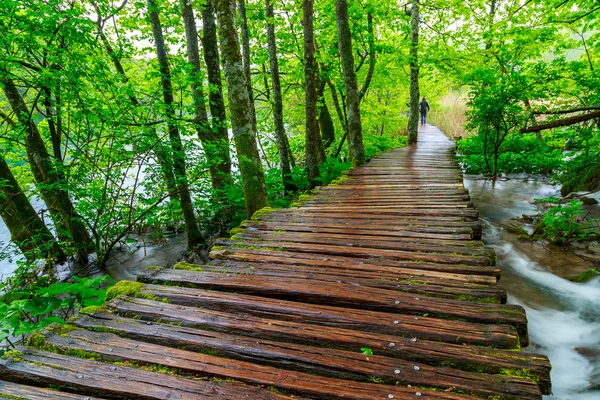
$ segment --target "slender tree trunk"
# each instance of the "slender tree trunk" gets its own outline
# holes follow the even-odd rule
[[[273,94],[273,105],[274,127],[280,161],[280,165],[285,191],[295,191],[296,187],[292,178],[291,170],[288,151],[289,145],[283,122],[283,106],[277,54],[277,49],[274,22],[274,12],[271,0],[266,0],[267,33],[269,58],[271,73],[271,79]]]
[[[242,37],[241,41],[244,72],[247,77],[247,91],[249,99],[249,108],[253,131],[258,133],[257,127],[256,112],[254,100],[253,90],[251,82],[250,55],[249,32],[248,24],[246,14],[245,0],[237,0],[237,3],[241,21],[241,29]]]
[[[239,43],[235,25],[235,5],[234,0],[215,0],[214,4],[219,26],[219,35],[225,75],[228,88],[229,105],[234,139],[238,157],[246,207],[247,216],[251,217],[256,211],[268,205],[264,173],[260,158],[257,150],[256,135],[252,125],[248,91],[248,78],[243,69]]]
[[[65,180],[62,171],[62,166],[59,161],[54,161],[48,152],[43,139],[36,125],[33,121],[24,100],[13,81],[5,78],[1,82],[4,87],[5,94],[18,120],[25,130],[26,134],[25,139],[28,158],[32,172],[43,199],[49,209],[58,233],[60,237],[71,242],[79,259],[82,264],[87,264],[89,252],[92,248],[90,238],[87,230],[77,214],[67,192]]]
[[[212,186],[218,193],[222,193],[228,180],[228,175],[223,175],[218,166],[223,158],[223,149],[227,149],[227,153],[226,157],[229,158],[228,148],[219,143],[219,137],[214,135],[210,126],[206,109],[205,98],[202,86],[202,76],[201,71],[197,28],[193,8],[188,0],[181,0],[182,4],[182,15],[186,36],[186,45],[188,60],[192,67],[191,76],[191,92],[196,116],[195,119],[197,133],[206,154],[208,160]]]
[[[304,42],[304,66],[306,95],[305,100],[306,145],[306,161],[309,181],[312,187],[316,186],[319,175],[318,156],[318,141],[320,140],[319,129],[317,121],[317,85],[315,51],[313,16],[314,14],[314,0],[303,0],[303,20]]]
[[[189,190],[187,179],[184,150],[178,128],[174,123],[175,111],[173,105],[174,100],[173,95],[172,84],[166,49],[160,20],[158,12],[158,6],[155,0],[148,0],[148,7],[149,17],[152,28],[157,56],[160,67],[161,83],[165,108],[165,114],[167,122],[167,127],[172,151],[173,169],[176,180],[177,189],[186,227],[187,243],[188,250],[191,250],[197,246],[205,243],[205,240],[200,230],[194,214],[193,204]]]
[[[326,101],[324,94],[327,83],[327,71],[323,68],[323,64],[321,64],[321,73],[318,94],[319,101],[318,106],[318,118],[321,135],[321,139],[323,144],[323,150],[328,149],[335,140],[335,128]]]
[[[366,93],[370,85],[373,75],[376,63],[375,40],[374,30],[373,25],[373,16],[371,12],[367,12],[367,39],[369,46],[369,67],[366,78],[360,91],[359,96],[360,100],[362,100]]]
[[[410,112],[408,126],[408,144],[416,144],[418,139],[419,109],[419,97],[420,97],[418,80],[419,76],[418,51],[419,27],[419,0],[412,0],[411,15],[411,35],[410,58]]]
[[[47,227],[32,206],[27,197],[21,189],[4,158],[0,155],[0,215],[11,234],[11,241],[16,244],[27,259],[33,261],[38,258],[48,259],[52,263],[57,262],[62,262],[66,260],[66,256]]]
[[[223,91],[218,46],[217,35],[214,11],[210,1],[207,2],[202,9],[203,33],[202,41],[204,58],[207,70],[207,78],[209,86],[208,96],[214,142],[217,147],[216,152],[221,160],[217,166],[220,176],[222,176],[226,184],[231,182],[231,160],[229,144],[229,139],[227,127],[227,118],[223,95]]]
[[[352,40],[348,17],[348,6],[346,0],[336,0],[336,19],[338,35],[338,44],[341,58],[346,94],[348,122],[349,135],[348,136],[348,144],[350,156],[355,167],[364,164],[365,158],[364,148],[362,134],[362,127],[360,115],[360,100],[357,83],[352,46]]]

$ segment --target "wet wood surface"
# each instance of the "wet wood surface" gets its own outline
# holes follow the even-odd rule
[[[178,264],[175,269],[156,267],[139,276],[140,286],[131,291],[126,290],[99,309],[84,309],[66,326],[52,326],[31,339],[29,345],[0,360],[0,396],[33,399],[306,399],[538,399],[551,392],[550,364],[546,356],[521,351],[528,343],[526,314],[521,306],[507,304],[506,291],[496,285],[501,273],[493,251],[482,243],[482,226],[453,153],[454,144],[433,126],[421,129],[418,145],[382,153],[360,168],[350,170],[330,186],[320,187],[301,197],[292,209],[260,210],[252,220],[244,221],[229,237],[218,239],[205,265]]]

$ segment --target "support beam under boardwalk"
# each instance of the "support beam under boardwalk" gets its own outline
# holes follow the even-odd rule
[[[520,352],[528,343],[526,314],[522,307],[506,304],[506,292],[496,285],[501,273],[495,265],[495,253],[480,242],[482,226],[466,189],[453,152],[454,144],[436,128],[429,126],[420,132],[418,145],[385,152],[360,168],[349,171],[333,185],[315,190],[308,196],[301,196],[300,205],[286,210],[263,209],[213,248],[208,265],[177,264],[175,269],[152,268],[134,282],[121,282],[110,291],[111,300],[103,308],[82,310],[69,326],[54,326],[30,338],[29,345],[0,361],[0,395],[29,399],[107,399],[111,398],[164,399],[538,399],[551,392],[550,364],[546,356]]]

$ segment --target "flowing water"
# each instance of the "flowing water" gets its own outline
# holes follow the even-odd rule
[[[522,176],[514,176],[507,180],[493,182],[465,175],[465,183],[485,225],[483,238],[487,246],[496,249],[498,266],[502,269],[502,277],[498,284],[508,290],[509,303],[522,305],[527,310],[530,345],[525,351],[545,354],[549,357],[553,367],[552,372],[553,395],[546,398],[560,400],[579,399],[583,400],[600,399],[600,278],[586,283],[573,283],[563,277],[577,274],[592,267],[591,263],[583,261],[565,249],[523,241],[501,228],[500,221],[528,214],[535,214],[535,206],[531,203],[535,197],[559,196],[558,188],[538,180]]]

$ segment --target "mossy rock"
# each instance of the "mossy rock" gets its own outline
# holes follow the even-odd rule
[[[567,279],[572,282],[581,283],[587,282],[600,275],[600,271],[597,269],[590,269],[585,271],[578,275],[570,276],[569,276],[565,279]]]
[[[145,286],[143,283],[124,280],[119,282],[108,290],[106,294],[106,301],[109,301],[115,298],[122,296],[136,297]]]

